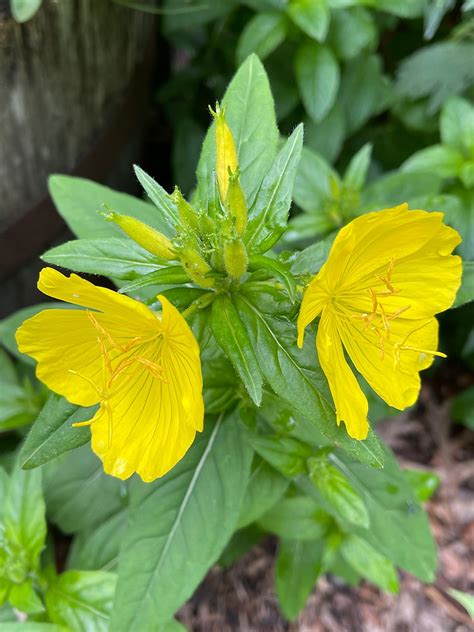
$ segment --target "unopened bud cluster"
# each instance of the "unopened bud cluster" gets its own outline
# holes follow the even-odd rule
[[[218,290],[228,288],[247,272],[248,258],[244,239],[247,227],[247,207],[244,193],[240,181],[240,171],[235,143],[231,130],[225,117],[225,110],[217,103],[215,109],[211,113],[215,121],[215,174],[218,196],[216,207],[201,208],[197,209],[185,199],[177,186],[170,197],[177,210],[178,223],[175,236],[170,239],[147,224],[133,217],[108,210],[102,214],[106,220],[114,223],[128,236],[143,248],[163,261],[179,261],[192,282],[202,287]]]

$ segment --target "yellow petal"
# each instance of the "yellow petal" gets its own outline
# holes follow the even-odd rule
[[[367,400],[345,358],[337,326],[336,318],[331,310],[325,309],[322,314],[318,329],[316,343],[320,364],[328,380],[329,385],[335,404],[338,424],[343,421],[349,434],[352,438],[362,440],[366,438],[368,433],[368,405]]]
[[[324,307],[330,299],[329,295],[322,281],[324,278],[324,265],[323,268],[317,276],[310,283],[304,293],[297,322],[298,337],[297,341],[298,347],[302,348],[305,328],[319,315]]]
[[[72,403],[83,406],[89,406],[98,402],[100,398],[97,388],[101,386],[102,360],[99,346],[97,342],[97,333],[88,319],[86,311],[72,310],[49,309],[41,312],[24,322],[15,335],[20,351],[34,358],[38,363],[36,371],[37,377],[53,391],[64,396]]]
[[[133,353],[135,359],[113,381],[106,400],[91,424],[93,450],[103,460],[105,472],[126,480],[135,470],[145,482],[149,482],[169,471],[184,455],[194,440],[196,431],[202,431],[204,410],[202,395],[202,379],[198,345],[186,321],[165,297],[159,296],[163,308],[162,319],[163,335],[159,340],[146,343]],[[163,369],[163,380],[150,369],[152,365]]]
[[[398,319],[390,323],[390,332],[387,340],[386,333],[381,327],[376,331],[364,325],[362,321],[346,319],[338,319],[338,326],[344,346],[355,366],[378,395],[391,406],[402,410],[416,401],[420,388],[419,372],[431,365],[435,356],[427,351],[436,351],[438,338],[438,324],[435,317],[418,321]]]

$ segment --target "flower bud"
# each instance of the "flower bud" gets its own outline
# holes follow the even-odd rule
[[[203,287],[214,287],[214,280],[212,277],[208,278],[205,276],[211,271],[211,267],[199,253],[191,248],[186,247],[179,251],[179,258],[187,274],[194,282]]]
[[[199,230],[199,222],[198,217],[193,207],[186,200],[177,186],[175,188],[171,198],[178,208],[178,213],[181,224],[184,229],[190,229],[195,232]]]
[[[242,236],[245,232],[247,224],[247,208],[244,193],[240,184],[240,177],[239,169],[234,173],[229,175],[229,180],[227,194],[225,200],[225,206],[230,216],[234,218],[235,222],[235,229],[238,235]]]
[[[229,277],[237,280],[247,271],[248,258],[244,243],[240,237],[235,239],[225,242],[224,247],[224,263],[225,269]]]
[[[165,236],[140,220],[130,216],[120,214],[113,211],[109,211],[100,213],[106,220],[115,224],[128,236],[146,250],[160,258],[167,260],[171,260],[176,259],[176,252],[171,241]]]
[[[215,112],[210,108],[211,113],[215,120],[216,165],[216,171],[219,190],[221,200],[224,202],[226,198],[229,182],[229,170],[233,173],[237,170],[238,162],[234,139],[231,131],[226,121],[223,108],[217,103]]]

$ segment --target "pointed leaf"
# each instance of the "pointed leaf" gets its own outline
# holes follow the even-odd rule
[[[330,110],[334,104],[339,86],[340,74],[338,62],[329,48],[315,42],[308,42],[300,47],[296,53],[295,62],[296,76],[302,100],[308,115],[316,122],[321,121]]]
[[[138,166],[134,165],[135,174],[150,199],[157,208],[159,217],[168,227],[172,235],[178,222],[178,214],[176,206],[171,199],[167,192],[150,176]]]

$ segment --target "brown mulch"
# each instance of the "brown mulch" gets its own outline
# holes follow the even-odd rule
[[[273,585],[274,540],[270,538],[255,547],[230,570],[212,569],[192,599],[180,610],[179,618],[191,632],[466,632],[474,631],[474,626],[466,611],[449,596],[446,589],[453,588],[472,593],[474,586],[474,433],[465,428],[451,424],[449,416],[449,400],[439,403],[432,387],[425,386],[421,392],[420,405],[416,412],[406,413],[378,425],[376,429],[395,452],[403,466],[436,471],[441,479],[440,487],[426,506],[434,535],[439,546],[439,569],[434,585],[425,585],[413,577],[402,572],[399,595],[387,595],[365,582],[353,589],[331,575],[321,578],[297,622],[287,623],[279,612]]]

